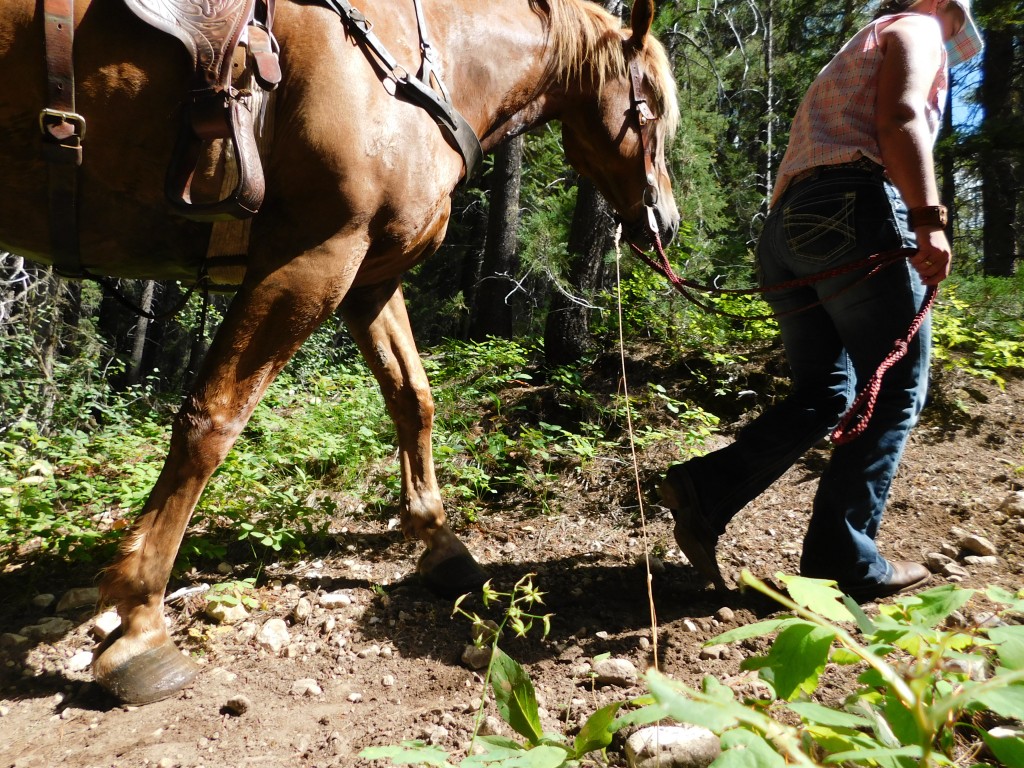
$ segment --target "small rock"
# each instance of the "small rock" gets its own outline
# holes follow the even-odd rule
[[[5,717],[9,715],[10,711],[10,707],[6,705],[0,705],[0,717]]]
[[[253,621],[246,621],[239,624],[236,633],[239,641],[244,643],[253,640],[259,632],[259,628]]]
[[[691,619],[683,619],[683,625],[684,629],[688,632],[695,633],[699,631],[699,628],[695,622]]]
[[[942,553],[936,552],[931,552],[926,554],[924,559],[926,567],[933,573],[940,573],[947,564],[954,562],[953,558]]]
[[[482,736],[491,736],[502,735],[503,731],[502,721],[498,718],[492,715],[487,715],[481,724],[478,733]]]
[[[95,587],[85,587],[72,589],[66,592],[60,599],[56,607],[56,612],[61,613],[88,606],[95,606],[99,599],[99,589]]]
[[[732,623],[735,619],[735,614],[733,610],[727,606],[723,606],[715,613],[715,618],[724,623]]]
[[[959,544],[961,548],[976,555],[985,556],[997,555],[997,551],[993,543],[988,539],[982,536],[971,534],[960,539]]]
[[[206,616],[218,623],[227,625],[240,623],[249,617],[249,613],[245,607],[240,602],[231,605],[220,602],[209,602],[204,612]]]
[[[974,566],[998,566],[1001,564],[1001,560],[998,556],[992,555],[980,556],[982,555],[969,555],[964,558],[964,563]]]
[[[44,593],[35,596],[32,600],[32,604],[37,607],[43,609],[49,608],[52,605],[56,598],[53,594]]]
[[[74,624],[70,621],[59,617],[48,617],[34,625],[30,625],[22,628],[18,633],[33,641],[52,642],[60,639],[74,628]]]
[[[701,727],[690,725],[680,726],[655,726],[644,728],[631,735],[626,742],[626,759],[630,768],[706,768],[721,755],[721,746],[718,738],[710,731]]]
[[[630,687],[636,684],[638,676],[637,668],[627,659],[621,658],[608,658],[594,663],[593,667],[594,679],[598,685],[608,685],[616,687]]]
[[[1008,495],[999,505],[999,510],[1012,517],[1024,517],[1024,491],[1018,490]]]
[[[666,572],[666,567],[663,560],[655,556],[650,556],[648,559],[648,563],[651,573],[655,575],[662,575]],[[643,565],[643,561],[641,558],[641,565]]]
[[[322,695],[323,691],[316,681],[311,678],[305,678],[294,681],[290,691],[291,695],[298,696],[317,696]]]
[[[300,644],[296,643],[292,643],[285,648],[282,654],[282,657],[292,659],[299,658],[302,654],[302,648]]]
[[[164,757],[159,760],[157,764],[157,768],[176,768],[181,765],[179,762],[169,757]]]
[[[110,610],[98,615],[93,619],[93,623],[89,631],[92,636],[101,641],[105,639],[113,632],[120,627],[121,622],[119,616],[116,611]]]
[[[222,667],[216,667],[207,672],[208,678],[221,685],[233,685],[237,680],[237,674]]]
[[[319,605],[326,607],[338,607],[351,605],[353,601],[349,594],[341,592],[335,592],[333,593],[324,593],[319,596],[318,601]]]
[[[275,654],[279,654],[284,647],[289,643],[290,637],[285,621],[280,618],[272,618],[267,621],[260,630],[256,637],[256,641],[260,647],[270,651]]]
[[[0,648],[11,650],[16,652],[29,645],[30,641],[28,637],[20,634],[12,633],[11,632],[0,634]]]
[[[241,716],[251,709],[252,703],[250,699],[244,695],[237,695],[228,699],[223,706],[223,710],[232,715],[237,716]]]
[[[395,675],[387,674],[383,676],[381,683],[383,687],[393,687],[396,682]]]
[[[91,665],[93,657],[93,652],[86,650],[79,650],[67,661],[65,666],[68,671],[75,672],[86,670]]]
[[[959,555],[959,548],[953,544],[947,541],[943,541],[940,545],[939,549],[940,553],[954,559]]]
[[[233,568],[231,564],[225,562],[221,562],[216,566],[216,570],[218,574],[225,575],[229,575],[233,572]]]
[[[427,743],[435,746],[443,743],[449,736],[448,730],[442,726],[438,725],[433,727],[425,734]]]
[[[362,701],[363,697],[361,693],[357,692],[350,692],[346,698],[346,700],[352,703],[358,703]]]
[[[487,667],[490,662],[492,651],[491,646],[478,647],[469,643],[465,647],[461,657],[462,663],[472,670],[478,670]]]
[[[293,621],[297,624],[303,624],[308,620],[312,613],[312,603],[305,597],[300,597],[292,611]]]
[[[960,580],[969,577],[969,573],[965,568],[954,562],[944,565],[941,574],[952,580]]]
[[[374,658],[380,656],[380,646],[376,645],[372,645],[357,652],[357,657],[361,659]]]
[[[728,649],[725,645],[717,644],[719,645],[711,645],[702,648],[699,654],[699,658],[703,660],[721,659]]]

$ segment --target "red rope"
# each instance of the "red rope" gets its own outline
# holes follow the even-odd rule
[[[877,253],[860,260],[808,276],[765,287],[733,289],[701,284],[678,276],[674,272],[665,253],[657,227],[651,227],[658,260],[654,259],[633,243],[628,243],[638,257],[666,278],[674,288],[690,301],[704,310],[737,319],[775,319],[805,311],[820,305],[875,275],[878,271],[914,254],[916,249],[903,248]],[[741,295],[770,293],[809,285],[833,277],[866,268],[871,269],[861,278],[845,288],[816,302],[782,314],[747,316],[732,314],[700,301],[690,291],[695,290],[707,293]],[[869,425],[885,373],[906,355],[910,344],[937,299],[937,287],[929,286],[923,306],[912,321],[905,337],[894,342],[894,348],[880,364],[875,372],[831,433],[831,439],[837,445],[848,443],[863,433]]]

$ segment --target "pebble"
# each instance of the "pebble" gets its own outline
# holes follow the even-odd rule
[[[688,632],[695,633],[699,631],[698,625],[691,619],[685,619],[683,622],[684,629]]]
[[[361,659],[375,658],[381,655],[381,650],[379,645],[372,645],[357,652],[357,657]]]
[[[240,624],[237,629],[237,634],[239,641],[244,643],[254,639],[259,632],[259,628],[253,621],[247,621]]]
[[[481,724],[478,733],[482,736],[493,736],[502,735],[503,730],[502,721],[498,718],[492,715],[487,715]]]
[[[959,550],[956,546],[949,542],[943,541],[940,546],[940,552],[954,560],[959,554]]]
[[[284,647],[289,643],[290,637],[285,621],[280,618],[271,618],[265,623],[256,636],[256,640],[260,647],[270,651],[275,654],[279,654]]]
[[[726,606],[724,606],[715,613],[715,618],[724,623],[732,623],[735,619],[735,615],[734,610]]]
[[[6,705],[0,705],[0,717],[5,717],[9,715],[10,711],[10,707]]]
[[[396,684],[396,680],[395,675],[387,674],[383,676],[381,683],[383,687],[392,687]]]
[[[225,703],[223,708],[229,713],[236,716],[241,716],[251,709],[252,703],[250,699],[244,695],[237,695],[228,699]]]
[[[319,605],[326,607],[337,607],[351,605],[353,601],[349,594],[341,592],[335,592],[333,593],[324,593],[319,596],[318,601]]]
[[[998,556],[992,555],[987,555],[983,556],[979,555],[970,555],[965,557],[963,561],[967,564],[975,566],[998,566],[1001,564],[1001,560]]]
[[[643,728],[630,736],[626,742],[626,761],[630,768],[706,768],[721,755],[720,740],[710,731],[701,727],[690,725],[678,726],[655,726]]]
[[[222,562],[217,565],[216,570],[218,574],[225,575],[230,575],[233,571],[232,565],[226,562]]]
[[[302,678],[294,682],[290,691],[291,695],[298,696],[321,696],[323,692],[317,681],[311,678]]]
[[[594,681],[599,685],[606,685],[616,687],[630,687],[636,684],[638,676],[637,668],[628,659],[620,658],[606,658],[593,664]]]
[[[11,632],[0,634],[0,648],[17,651],[29,644],[29,638],[21,634],[12,633]]]
[[[999,510],[1012,517],[1024,517],[1024,491],[1018,490],[1008,495],[999,506]]]
[[[66,662],[65,666],[68,671],[75,672],[82,671],[90,667],[93,657],[93,652],[86,650],[79,650]]]
[[[358,703],[362,701],[363,697],[361,693],[357,692],[350,692],[346,698],[348,702],[354,703]]]
[[[924,558],[926,567],[933,573],[940,573],[946,565],[954,562],[953,558],[940,552],[931,552],[926,554]]]
[[[121,622],[119,616],[116,611],[110,610],[100,614],[94,618],[93,623],[89,631],[97,639],[101,641],[105,639],[113,632],[120,627]]]
[[[973,534],[961,538],[959,542],[960,547],[976,555],[985,556],[989,556],[996,555],[997,549],[991,541],[983,536]]]
[[[218,623],[228,625],[240,623],[249,617],[249,613],[242,603],[236,603],[232,605],[219,602],[209,602],[204,612],[206,616]]]
[[[56,598],[53,594],[44,593],[34,596],[31,603],[36,607],[43,609],[49,608],[54,602]]]
[[[305,597],[300,597],[292,611],[292,618],[295,624],[303,624],[311,617],[313,608],[311,602]]]
[[[720,644],[702,647],[698,657],[703,660],[721,659],[727,650],[727,646]]]
[[[95,606],[99,599],[99,590],[96,586],[70,589],[61,597],[56,607],[56,612],[61,613],[74,610],[88,606]]]
[[[467,644],[461,655],[461,662],[468,668],[472,670],[479,670],[487,667],[490,662],[492,651],[491,647],[487,646],[483,647],[478,647],[472,644]]]
[[[71,621],[58,617],[48,617],[35,624],[24,627],[17,633],[33,641],[53,642],[60,639],[75,628]]]
[[[969,572],[964,568],[955,562],[952,562],[945,565],[942,569],[941,574],[952,580],[961,580],[969,576]]]

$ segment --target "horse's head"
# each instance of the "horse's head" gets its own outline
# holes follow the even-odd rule
[[[569,96],[576,108],[566,110],[562,117],[564,148],[571,165],[594,182],[621,218],[627,238],[638,244],[650,244],[655,227],[665,244],[677,233],[679,217],[665,160],[665,150],[679,122],[675,81],[663,47],[649,35],[654,8],[652,0],[636,0],[629,29],[609,29],[589,35],[594,39],[577,63],[567,68],[571,74]]]

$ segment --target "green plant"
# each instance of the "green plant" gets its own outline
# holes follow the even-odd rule
[[[240,605],[248,609],[257,609],[260,605],[259,601],[255,596],[255,578],[248,578],[240,580],[232,580],[214,584],[210,587],[206,597],[208,605],[213,606],[219,605],[229,607]]]
[[[1024,625],[1018,623],[1024,610],[1024,596],[991,586],[982,594],[994,607],[982,620],[974,623],[954,617],[978,592],[949,584],[883,606],[873,620],[829,582],[779,575],[789,594],[785,596],[744,571],[740,581],[788,607],[790,615],[737,628],[715,638],[708,643],[737,642],[774,634],[769,653],[746,660],[742,667],[756,671],[770,697],[738,701],[732,690],[709,676],[699,692],[652,672],[647,679],[656,703],[643,719],[661,715],[704,726],[720,734],[724,751],[713,767],[843,764],[902,768],[982,764],[977,755],[985,747],[1004,765],[1024,765],[1024,736],[989,732],[984,725],[1024,714]],[[811,700],[827,664],[860,666],[859,687],[834,708]],[[856,639],[854,625],[864,638]]]
[[[464,758],[457,764],[463,768],[557,768],[575,766],[587,753],[606,750],[617,727],[616,716],[622,702],[609,704],[593,713],[571,741],[560,734],[543,731],[533,685],[524,669],[497,646],[503,629],[508,628],[518,636],[525,636],[539,620],[546,636],[550,628],[550,616],[531,613],[535,605],[542,605],[542,593],[536,589],[530,574],[520,579],[509,593],[497,592],[487,582],[482,589],[484,606],[508,597],[509,605],[500,624],[496,625],[461,607],[467,594],[456,602],[454,611],[473,622],[475,643],[480,647],[490,645],[491,655],[485,678],[485,687],[489,685],[498,711],[502,718],[523,740],[491,735],[478,736],[485,704],[478,710],[472,743],[480,746],[480,751]],[[385,759],[394,764],[420,764],[453,767],[447,752],[419,741],[407,741],[399,745],[364,749],[359,756],[370,759]]]

